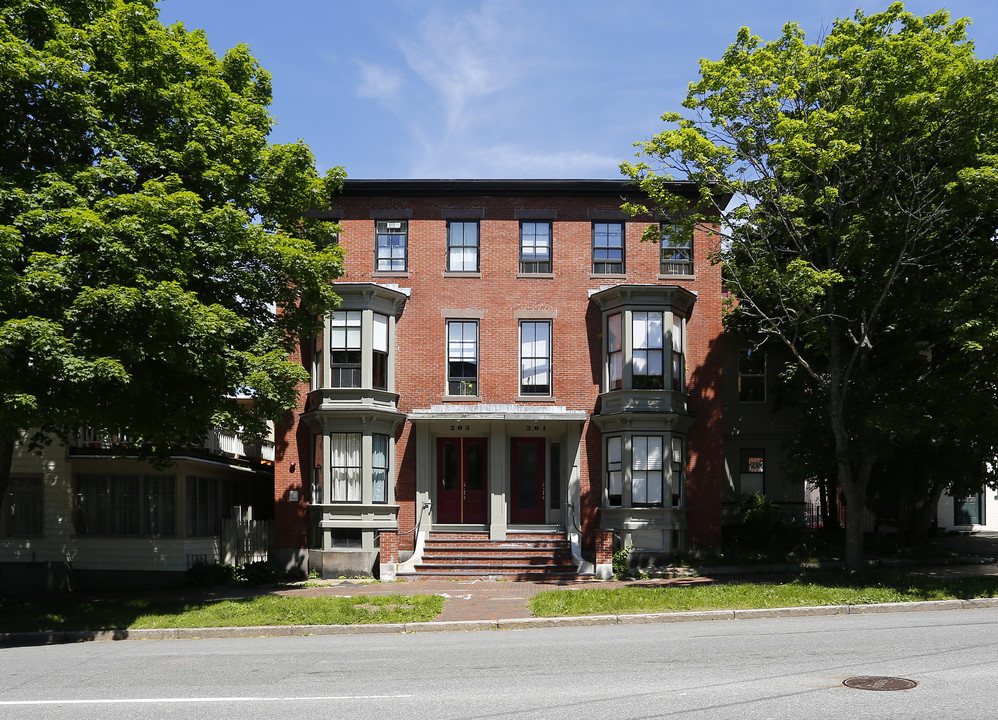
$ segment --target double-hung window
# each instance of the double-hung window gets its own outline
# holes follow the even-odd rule
[[[361,502],[361,471],[362,433],[331,433],[330,438],[331,447],[330,452],[331,457],[330,466],[330,489],[332,502]]]
[[[552,362],[551,321],[531,321],[520,322],[520,395],[551,396],[551,366]]]
[[[622,503],[623,484],[622,459],[622,438],[617,436],[607,438],[606,443],[607,458],[606,462],[607,474],[607,504],[611,507],[620,507]]]
[[[631,441],[631,484],[632,506],[639,507],[661,507],[663,503],[663,438],[659,436],[632,436]]]
[[[550,273],[552,266],[551,258],[552,252],[552,223],[548,221],[541,222],[525,221],[520,223],[520,272],[524,274],[539,273]]]
[[[632,357],[633,387],[637,389],[664,389],[664,334],[663,329],[664,313],[659,311],[634,311],[632,315],[632,333],[633,353]]]
[[[388,470],[389,448],[389,436],[382,434],[372,434],[372,503],[386,503],[388,499]]]
[[[447,367],[448,395],[467,395],[474,396],[478,394],[478,321],[453,320],[447,322]]]
[[[623,376],[623,353],[621,319],[620,312],[609,316],[607,320],[607,326],[608,330],[607,341],[608,385],[610,390],[618,390],[622,388]]]
[[[384,390],[388,388],[389,338],[389,317],[378,313],[373,313],[372,364],[372,384],[374,388]]]
[[[766,402],[766,357],[764,352],[758,349],[740,349],[738,353],[738,398],[740,402]]]
[[[449,221],[448,226],[447,251],[447,270],[451,272],[479,272],[479,223],[474,221]]]
[[[43,534],[43,486],[42,479],[38,477],[11,477],[9,484],[8,524],[7,529],[8,534],[13,536],[38,535]]]
[[[336,311],[331,319],[331,377],[330,388],[355,388],[361,386],[361,372],[362,362],[361,337],[362,311]]]
[[[375,270],[381,272],[404,272],[407,268],[407,220],[388,220],[386,221],[376,221],[376,257]]]
[[[595,222],[592,226],[592,250],[593,274],[623,274],[625,269],[624,260],[624,222]]]
[[[75,493],[76,533],[81,534],[118,535],[175,535],[176,479],[174,475],[100,475],[82,474],[75,477]],[[217,521],[217,512],[212,519]]]
[[[660,227],[660,248],[661,254],[660,273],[668,275],[693,275],[693,244],[692,229],[681,224],[671,223],[663,223]]]

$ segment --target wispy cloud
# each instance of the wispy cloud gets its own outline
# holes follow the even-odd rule
[[[357,61],[360,71],[360,78],[357,95],[362,98],[369,98],[391,103],[397,101],[402,84],[402,78],[401,73],[394,69],[361,61]]]

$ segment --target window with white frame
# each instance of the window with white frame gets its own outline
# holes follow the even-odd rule
[[[673,325],[671,337],[672,345],[672,389],[681,392],[685,391],[685,363],[683,330],[684,326],[681,318],[673,315]]]
[[[331,369],[330,388],[356,388],[361,386],[362,351],[361,341],[362,311],[335,311],[330,321],[330,353],[330,363]]]
[[[625,270],[624,257],[624,222],[595,222],[592,226],[592,274],[623,274]]]
[[[738,353],[738,398],[740,402],[766,402],[766,357],[764,352],[758,349],[740,349]]]
[[[524,396],[550,396],[552,392],[552,360],[551,321],[545,320],[520,321],[520,394]]]
[[[663,436],[631,436],[631,504],[635,507],[661,507],[663,503]]]
[[[671,503],[673,507],[683,507],[683,481],[685,465],[685,440],[683,436],[672,435],[672,470],[673,482]]]
[[[449,221],[447,228],[448,232],[447,241],[447,271],[452,272],[477,272],[479,268],[479,223],[475,221]]]
[[[621,321],[622,316],[619,312],[607,317],[607,357],[608,385],[610,390],[617,390],[622,388],[623,376],[623,345]]]
[[[550,273],[552,266],[552,223],[548,221],[541,222],[531,221],[525,221],[520,223],[520,272],[524,274],[535,273]]]
[[[660,246],[661,254],[660,273],[670,275],[693,275],[693,238],[692,227],[688,227],[678,223],[662,223],[660,227]]]
[[[606,468],[607,506],[612,507],[618,507],[622,506],[623,489],[622,438],[618,436],[611,436],[606,439]]]
[[[26,536],[41,535],[43,531],[43,483],[41,477],[24,477],[12,476],[9,481],[8,502],[7,534],[13,536]]]
[[[116,475],[82,474],[75,477],[75,530],[77,534],[106,535],[174,535],[176,531],[176,478],[172,475]]]
[[[634,311],[632,315],[632,387],[638,389],[664,389],[664,313],[657,311]]]
[[[388,503],[388,490],[389,436],[382,434],[372,434],[372,503]]]
[[[385,221],[376,221],[376,263],[375,270],[379,272],[405,272],[407,268],[407,220],[387,220]]]
[[[332,502],[361,502],[362,440],[362,433],[331,433],[330,438],[330,490]]]
[[[389,344],[389,317],[378,313],[373,313],[372,364],[372,384],[374,388],[386,390],[388,386]]]
[[[454,396],[463,395],[476,396],[478,392],[479,373],[478,360],[478,321],[452,320],[447,322],[447,394]]]

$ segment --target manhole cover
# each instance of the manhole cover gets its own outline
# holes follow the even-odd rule
[[[890,691],[911,689],[917,686],[916,682],[908,679],[896,677],[882,676],[859,676],[846,679],[843,684],[849,688],[880,691]]]

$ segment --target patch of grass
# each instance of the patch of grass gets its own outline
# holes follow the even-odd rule
[[[998,576],[939,578],[897,573],[883,575],[854,577],[841,575],[815,577],[804,575],[786,584],[708,584],[685,586],[663,585],[602,589],[556,590],[539,593],[530,600],[531,613],[538,617],[727,609],[816,606],[825,605],[852,605],[998,596]]]
[[[444,601],[442,597],[418,595],[414,596],[396,595],[347,598],[335,597],[303,597],[272,595],[262,595],[256,597],[198,602],[148,599],[75,601],[71,600],[32,600],[0,599],[0,632],[161,628],[187,628],[277,625],[330,625],[368,623],[396,623],[430,621],[441,611]]]

